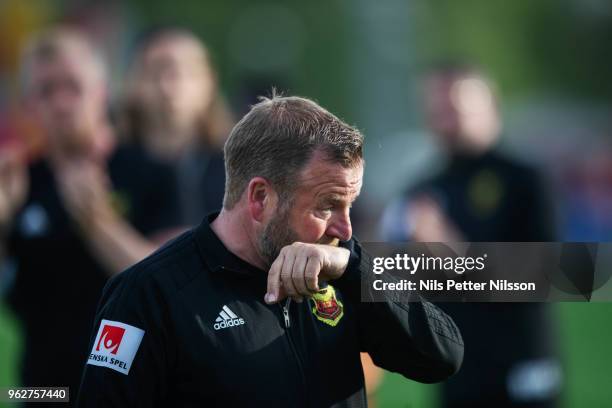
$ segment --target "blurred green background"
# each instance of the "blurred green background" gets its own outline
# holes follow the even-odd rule
[[[10,112],[18,103],[16,70],[20,46],[30,33],[53,22],[71,22],[85,27],[106,51],[112,65],[114,95],[119,96],[124,73],[137,33],[156,25],[175,24],[194,29],[208,45],[220,75],[223,90],[238,115],[260,94],[275,86],[288,93],[309,96],[366,132],[368,168],[361,200],[366,211],[355,231],[364,240],[375,240],[379,212],[385,203],[425,170],[417,167],[432,146],[423,130],[419,101],[419,82],[423,68],[433,61],[457,59],[481,66],[498,82],[505,119],[505,140],[510,150],[532,161],[551,176],[559,214],[558,219],[562,240],[611,241],[612,233],[611,212],[600,211],[598,218],[581,219],[567,204],[579,194],[567,181],[567,171],[581,171],[598,200],[584,204],[584,211],[612,203],[611,164],[612,51],[612,3],[608,0],[429,0],[407,1],[335,0],[300,2],[283,0],[210,2],[194,0],[172,1],[95,1],[1,0],[0,11],[0,112]],[[608,348],[612,343],[612,304],[554,304],[558,319],[566,378],[563,401],[566,407],[604,407],[612,405],[612,358]],[[435,386],[424,386],[388,373],[379,394],[380,407],[431,407],[435,401]],[[0,304],[0,385],[17,385],[17,364],[21,342],[17,324],[6,307]],[[604,157],[603,167],[591,168],[594,151]]]

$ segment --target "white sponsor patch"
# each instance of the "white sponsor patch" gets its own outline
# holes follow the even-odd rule
[[[145,332],[139,328],[120,322],[103,319],[101,323],[90,354],[87,364],[110,368],[127,375]]]

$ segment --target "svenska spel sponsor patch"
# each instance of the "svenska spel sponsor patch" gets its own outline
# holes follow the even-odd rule
[[[134,358],[137,352],[145,332],[139,328],[120,322],[103,319],[101,323],[90,354],[87,363],[93,365],[110,368],[126,375],[128,374]]]

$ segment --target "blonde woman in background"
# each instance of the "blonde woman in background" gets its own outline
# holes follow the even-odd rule
[[[182,219],[185,226],[197,225],[208,212],[221,209],[225,179],[222,146],[233,125],[232,117],[220,93],[217,74],[211,64],[209,52],[201,41],[190,31],[177,28],[165,28],[156,30],[143,37],[137,48],[126,87],[123,115],[120,119],[120,125],[128,141],[138,144],[154,157],[167,164],[174,170],[177,178]]]

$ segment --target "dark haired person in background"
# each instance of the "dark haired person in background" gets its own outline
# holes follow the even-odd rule
[[[425,81],[425,104],[426,120],[448,159],[448,164],[438,173],[418,184],[386,209],[382,222],[383,234],[386,241],[414,240],[423,242],[492,241],[554,241],[552,210],[539,174],[533,169],[502,154],[497,146],[501,125],[493,89],[488,79],[475,68],[449,64],[431,70]],[[443,384],[443,406],[448,408],[555,407],[561,384],[561,371],[556,349],[550,308],[546,304],[496,303],[449,304],[439,305],[452,316],[463,334],[466,345],[464,363],[460,372]]]
[[[377,365],[424,383],[444,380],[458,370],[463,356],[462,338],[451,319],[430,303],[419,301],[401,304],[388,300],[377,303],[361,303],[361,281],[371,275],[371,259],[352,236],[349,208],[360,192],[363,173],[362,136],[359,132],[310,100],[296,97],[275,97],[260,102],[234,127],[225,146],[227,177],[223,208],[151,256],[111,280],[101,300],[78,403],[82,407],[131,406],[162,406],[361,407],[367,405],[360,351],[368,351]]]
[[[38,118],[48,138],[45,156],[19,171],[14,159],[2,159],[0,198],[4,208],[0,222],[3,244],[8,247],[8,255],[16,265],[16,276],[8,300],[22,324],[25,340],[21,382],[23,386],[69,386],[71,395],[76,396],[87,346],[86,336],[91,330],[97,302],[107,278],[148,255],[178,226],[173,176],[138,150],[117,147],[107,115],[107,88],[104,63],[97,51],[78,31],[66,28],[54,28],[34,38],[24,52],[22,74],[26,106],[31,114]]]
[[[155,30],[143,36],[138,45],[127,84],[123,114],[121,118],[121,126],[127,140],[143,148],[154,158],[169,166],[176,175],[182,221],[185,226],[193,226],[201,222],[205,215],[214,210],[219,210],[222,204],[225,176],[222,148],[233,124],[233,119],[220,93],[218,78],[210,59],[210,55],[203,43],[190,31],[177,28],[165,28]]]

